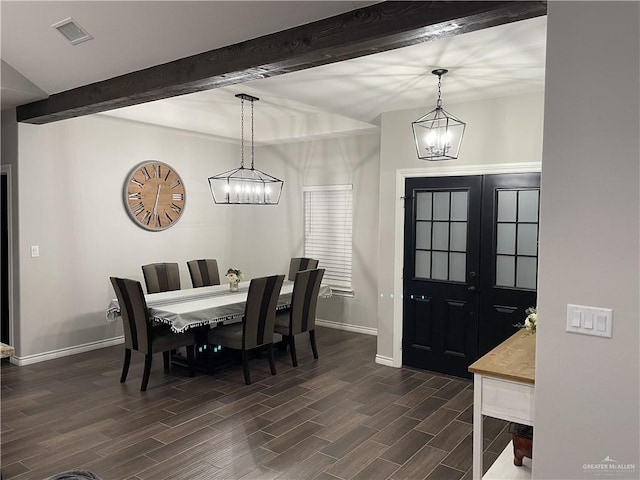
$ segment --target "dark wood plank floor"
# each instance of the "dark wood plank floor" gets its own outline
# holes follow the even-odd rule
[[[118,346],[22,367],[4,363],[1,368],[1,464],[4,478],[38,480],[68,469],[88,469],[106,480],[303,479],[333,480],[470,479],[472,462],[472,382],[408,368],[396,369],[375,364],[376,337],[318,327],[319,360],[314,360],[305,336],[298,337],[299,368],[292,368],[288,352],[276,351],[277,376],[270,375],[266,358],[251,360],[252,385],[245,386],[240,365],[229,367],[210,376],[201,374],[189,379],[186,370],[175,366],[171,372],[163,372],[161,354],[156,356],[147,393],[139,392],[143,364],[141,355],[134,353],[127,383],[119,384],[124,347]],[[484,425],[485,465],[491,464],[510,440],[505,422],[487,417]]]

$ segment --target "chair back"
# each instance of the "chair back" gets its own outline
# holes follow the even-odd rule
[[[142,288],[140,282],[134,280],[114,277],[109,277],[113,287],[119,304],[121,316],[123,320],[125,343],[125,348],[139,351],[145,353],[149,353],[151,341],[150,335],[148,311]]]
[[[247,350],[273,342],[273,335],[277,303],[280,292],[284,279],[284,275],[274,275],[274,276],[255,278],[251,280],[249,287],[245,309],[245,313],[243,321],[243,348]]]
[[[321,282],[326,269],[312,269],[298,272],[295,279],[292,297],[290,315],[290,335],[295,335],[307,331],[315,329],[315,324],[318,296]]]
[[[288,280],[295,281],[296,276],[297,272],[304,270],[309,270],[318,268],[318,260],[310,258],[300,257],[302,258],[291,258],[289,272],[288,276]]]
[[[156,293],[168,291],[178,290],[181,288],[180,283],[180,277],[178,263],[153,263],[155,264],[143,265],[142,267],[147,293]]]
[[[195,288],[207,286],[220,285],[220,280],[217,259],[201,259],[199,260],[192,260],[187,262],[188,267],[193,287]]]

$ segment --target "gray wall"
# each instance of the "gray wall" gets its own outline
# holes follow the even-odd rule
[[[428,174],[430,169],[477,167],[480,171],[488,165],[539,163],[542,157],[543,99],[542,93],[533,93],[458,104],[444,103],[446,109],[467,123],[459,159],[451,162],[428,162],[417,159],[411,126],[411,122],[425,114],[432,106],[386,113],[382,115],[381,150],[380,154],[379,239],[380,248],[378,270],[379,297],[378,302],[378,356],[387,359],[393,358],[394,323],[401,322],[401,313],[396,309],[394,318],[394,302],[398,302],[398,291],[394,296],[394,282],[396,278],[396,259],[394,255],[397,242],[402,242],[402,236],[396,237],[395,224],[401,200],[396,193],[396,174],[398,169],[420,171]]]
[[[637,2],[549,2],[540,236],[539,294],[538,301],[540,323],[537,336],[535,429],[533,477],[549,479],[579,479],[602,478],[588,468],[588,464],[600,464],[607,455],[620,463],[636,465],[633,471],[605,472],[617,479],[637,479],[640,475],[639,356],[640,336],[638,307],[640,252],[639,142],[640,122],[639,33],[640,7]],[[567,303],[613,308],[613,337],[608,339],[565,333]]]
[[[318,318],[333,323],[338,327],[365,333],[377,333],[377,276],[378,238],[375,234],[378,230],[379,167],[379,135],[375,134],[263,147],[259,151],[262,165],[280,160],[286,162],[287,166],[285,171],[286,187],[295,200],[289,203],[287,214],[290,218],[292,230],[288,232],[293,248],[291,256],[304,255],[304,230],[303,199],[302,187],[313,185],[352,184],[354,217],[353,230],[353,265],[352,269],[354,293],[353,297],[335,296],[318,304]]]
[[[22,334],[16,342],[17,356],[27,363],[68,348],[96,344],[119,337],[122,333],[119,323],[106,323],[105,309],[113,293],[107,277],[115,275],[142,280],[141,264],[162,261],[174,261],[180,264],[182,286],[191,286],[186,263],[187,259],[217,257],[221,271],[231,267],[240,268],[248,278],[279,272],[287,272],[290,257],[302,253],[304,231],[302,225],[302,186],[315,183],[354,183],[354,207],[361,212],[356,219],[354,280],[355,298],[321,301],[321,317],[341,324],[354,323],[366,329],[375,330],[375,261],[378,246],[375,237],[366,234],[377,230],[378,137],[373,135],[259,148],[256,153],[256,166],[286,181],[280,205],[267,207],[214,205],[206,177],[239,166],[240,153],[238,144],[218,142],[206,136],[95,115],[40,126],[19,124],[19,158],[20,242],[16,249],[20,262],[19,324]],[[188,188],[185,212],[177,224],[164,232],[148,232],[136,226],[128,217],[123,206],[123,182],[133,167],[144,160],[162,160],[177,169]],[[40,246],[40,257],[30,258],[30,245]]]

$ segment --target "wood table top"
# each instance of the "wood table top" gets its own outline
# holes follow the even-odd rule
[[[469,366],[469,372],[510,380],[523,383],[535,384],[535,334],[528,333],[524,330],[520,330],[488,353]]]

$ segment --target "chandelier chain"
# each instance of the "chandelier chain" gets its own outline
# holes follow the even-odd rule
[[[254,141],[254,102],[255,101],[251,100],[251,167],[252,171],[254,168],[254,152],[255,148]]]
[[[244,168],[244,98],[241,98],[241,168]]]
[[[441,91],[441,75],[438,75],[438,94],[437,105],[436,103],[437,108],[442,108]]]

